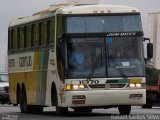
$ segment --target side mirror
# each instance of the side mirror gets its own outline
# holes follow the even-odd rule
[[[153,58],[153,44],[151,43],[147,43],[147,58],[149,59]]]
[[[149,41],[150,43],[150,38],[144,38],[144,41]]]

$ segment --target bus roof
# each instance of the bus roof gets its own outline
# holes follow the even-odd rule
[[[139,12],[137,8],[127,6],[113,5],[76,5],[64,4],[60,4],[58,5],[54,5],[47,9],[36,13],[32,15],[33,16],[19,18],[12,21],[11,22],[9,26],[9,27],[13,27],[19,25],[24,24],[35,21],[51,17],[55,16],[55,14],[95,14],[102,13],[100,14],[105,13],[126,13]]]

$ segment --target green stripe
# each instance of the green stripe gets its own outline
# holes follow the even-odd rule
[[[49,49],[44,49],[46,50],[41,49],[43,50],[39,50],[39,70],[40,70],[38,74],[39,86],[39,97],[37,98],[42,98],[38,100],[38,103],[42,104],[40,105],[45,105],[46,90],[47,78],[48,61],[49,55]]]
[[[129,80],[127,79],[120,79],[116,80],[107,80],[106,83],[129,83]]]

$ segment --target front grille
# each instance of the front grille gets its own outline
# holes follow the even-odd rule
[[[105,88],[105,84],[90,84],[89,87],[92,88]]]
[[[125,87],[126,84],[110,84],[110,88],[121,88]]]
[[[106,86],[105,84],[92,84],[88,85],[90,88],[95,89],[99,89],[106,88]],[[113,84],[109,84],[107,85],[108,87],[109,88],[124,88],[126,84],[115,84],[111,83]]]

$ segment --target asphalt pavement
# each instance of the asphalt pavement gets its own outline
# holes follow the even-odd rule
[[[133,106],[132,109],[131,114],[127,116],[125,115],[119,115],[118,109],[117,108],[105,109],[94,109],[92,113],[74,113],[72,109],[69,109],[69,111],[67,115],[61,116],[56,115],[54,107],[48,107],[44,108],[44,112],[41,114],[22,114],[20,111],[20,110],[19,106],[5,105],[0,105],[0,120],[160,120],[160,107],[154,107],[151,109],[142,109],[141,107],[137,106]]]

